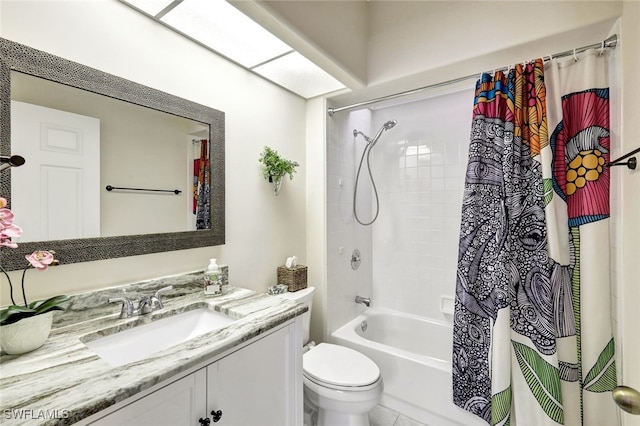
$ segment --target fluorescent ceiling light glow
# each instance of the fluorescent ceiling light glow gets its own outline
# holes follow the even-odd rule
[[[185,0],[160,19],[179,31],[216,51],[222,55],[246,67],[250,68],[272,58],[293,50],[293,49],[224,0]]]
[[[200,43],[209,49],[285,88],[307,99],[344,88],[344,85],[307,59],[224,0],[120,0],[180,33]]]
[[[305,98],[309,98],[344,88],[345,86],[333,77],[319,67],[297,52],[296,51],[254,68],[253,71],[262,76],[296,93]]]
[[[157,15],[160,11],[164,10],[164,9],[175,0],[127,0],[127,4],[128,3],[141,10],[153,16]]]

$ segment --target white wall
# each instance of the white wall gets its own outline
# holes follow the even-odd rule
[[[567,2],[563,1],[511,2],[464,1],[452,2],[384,2],[370,2],[387,9],[391,3],[403,7],[392,8],[380,17],[378,23],[369,27],[370,32],[379,27],[378,31],[385,31],[381,46],[375,47],[373,41],[369,42],[370,55],[369,68],[370,84],[364,89],[331,97],[331,104],[337,107],[444,82],[469,75],[477,75],[481,72],[538,57],[564,51],[587,44],[596,43],[606,38],[614,22],[621,13],[621,2],[596,2]],[[474,5],[484,5],[488,10],[496,4],[500,5],[500,13],[505,16],[513,15],[522,3],[538,3],[536,14],[543,10],[545,15],[554,16],[563,11],[569,3],[581,10],[573,16],[565,16],[566,21],[549,20],[553,25],[546,24],[533,31],[539,38],[531,40],[522,36],[522,20],[498,20],[492,27],[499,28],[505,36],[497,37],[492,31],[489,37],[480,36],[474,37],[467,36],[469,29],[478,27],[475,22]],[[447,17],[440,16],[442,22],[437,25],[442,31],[431,34],[425,33],[433,18],[429,6],[438,5],[446,8],[458,5],[471,5]],[[401,19],[405,5],[413,11],[412,24],[406,23]],[[388,56],[375,60],[377,49],[392,50]],[[513,34],[516,39],[527,39],[520,44],[514,44],[509,40]],[[371,16],[375,15],[374,8],[369,11]],[[527,26],[527,37],[531,34]],[[379,79],[370,76],[381,75]],[[606,8],[607,14],[600,8]],[[464,40],[459,39],[464,33]]]
[[[620,210],[618,251],[619,258],[615,264],[618,268],[618,317],[620,321],[619,330],[622,340],[622,352],[619,359],[622,359],[622,376],[619,380],[620,384],[629,385],[640,391],[640,339],[638,339],[638,306],[640,306],[640,287],[638,277],[638,260],[640,256],[640,203],[640,168],[633,171],[625,169],[615,172],[620,174],[621,187],[620,192]],[[640,2],[632,1],[623,2],[621,55],[622,61],[622,135],[621,153],[626,153],[640,146],[637,123],[640,116],[640,88],[637,83],[640,73],[640,38]],[[623,426],[640,426],[640,417],[622,413]]]
[[[566,33],[607,21],[611,24],[622,12],[622,1],[552,1],[534,0],[526,1],[310,1],[284,0],[249,1],[244,0],[231,2],[303,53],[311,53],[310,58],[352,89],[361,89],[360,82],[369,87],[388,82],[393,86],[401,85],[400,79],[411,78],[415,87],[416,77],[428,71],[498,52],[505,52],[517,46],[517,53],[523,54],[522,45],[537,41],[538,49],[551,46],[559,41],[566,43],[562,50],[573,47],[574,38],[568,37]],[[527,57],[516,56],[499,63],[527,60]],[[594,32],[585,32],[584,36],[599,37]],[[458,64],[457,71],[465,75],[465,69]],[[447,80],[434,75],[434,82]],[[476,61],[469,66],[482,66]],[[540,55],[554,52],[546,51]]]
[[[74,1],[1,1],[0,6],[0,36],[226,112],[226,245],[141,256],[60,266],[44,272],[30,271],[27,277],[27,294],[32,299],[125,283],[142,279],[206,268],[209,257],[217,257],[221,263],[230,265],[230,283],[261,291],[275,283],[276,267],[284,263],[287,256],[297,255],[302,263],[306,262],[305,203],[305,101],[300,98],[209,52],[114,0]],[[264,144],[276,148],[283,156],[301,163],[294,180],[284,182],[279,196],[275,197],[269,184],[260,177],[258,158]],[[3,279],[1,304],[8,304],[8,288]],[[19,281],[18,273],[13,273],[14,283]]]
[[[322,98],[316,98],[307,102],[307,128],[306,139],[307,143],[306,154],[307,171],[306,190],[307,224],[306,228],[307,246],[308,285],[316,288],[313,301],[311,321],[310,338],[316,342],[324,340],[324,313],[326,309],[326,281],[327,271],[326,238],[327,233],[326,222],[326,157],[325,142],[327,138],[327,133],[323,122],[315,119],[315,117],[322,116],[326,110],[326,101]]]
[[[557,35],[617,17],[621,12],[621,2],[611,1],[450,1],[402,2],[401,6],[396,2],[379,1],[370,3],[368,58],[368,83],[372,85],[397,79],[465,60],[529,43],[551,35]],[[528,58],[516,58],[523,61]]]

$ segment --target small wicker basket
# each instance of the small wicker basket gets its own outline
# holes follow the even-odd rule
[[[301,265],[290,268],[283,266],[279,266],[277,269],[277,284],[283,284],[288,286],[288,292],[294,292],[303,289],[307,287],[307,266]]]

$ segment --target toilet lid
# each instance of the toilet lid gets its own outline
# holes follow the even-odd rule
[[[321,343],[304,354],[303,359],[303,369],[305,374],[309,377],[321,382],[333,385],[354,387],[359,386],[367,386],[377,381],[380,376],[380,371],[377,365],[368,357],[352,349],[346,347],[325,343]]]

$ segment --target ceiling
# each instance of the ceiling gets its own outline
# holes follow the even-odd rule
[[[225,0],[119,0],[137,11],[186,37],[204,47],[296,94],[307,99],[344,89],[345,85],[323,70],[297,51],[245,15]]]
[[[158,22],[245,68],[306,99],[324,95],[337,103],[351,103],[430,85],[538,56],[562,51],[605,39],[613,23],[621,14],[620,1],[530,1],[448,0],[444,1],[370,0],[331,1],[325,0],[120,0]],[[522,29],[519,19],[506,19],[496,25],[482,26],[481,35],[469,36],[469,28],[476,28],[479,22],[493,22],[497,4],[508,16],[526,16],[539,24]],[[537,2],[545,7],[530,7]]]

